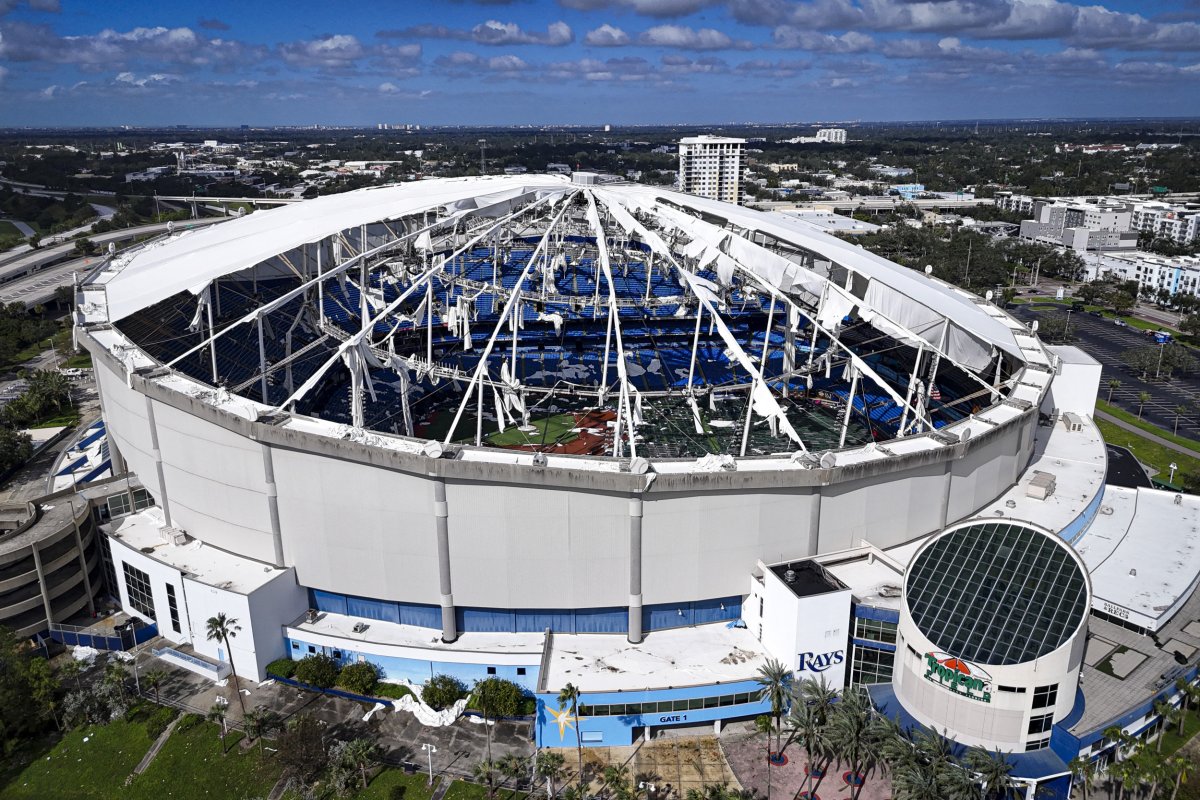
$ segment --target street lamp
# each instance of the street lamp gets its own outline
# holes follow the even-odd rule
[[[653,783],[645,781],[638,782],[638,788],[645,791],[647,796],[648,800],[654,800],[654,795],[656,788]]]
[[[1175,473],[1178,468],[1176,463],[1173,462],[1169,464],[1170,475],[1168,483],[1174,483],[1174,477]]]
[[[1160,350],[1156,368],[1155,379],[1158,380],[1162,362],[1163,354],[1165,347],[1166,341],[1165,339],[1159,342]]]
[[[427,752],[428,756],[429,771],[428,786],[432,786],[433,782],[433,774],[432,755],[437,752],[437,748],[433,745],[428,743],[424,743],[420,746]]]

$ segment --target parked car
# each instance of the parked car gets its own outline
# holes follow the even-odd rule
[[[1124,321],[1124,320],[1120,318],[1116,318],[1114,321],[1115,324],[1120,327],[1128,327],[1128,323]]]

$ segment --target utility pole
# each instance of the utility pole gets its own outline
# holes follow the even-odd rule
[[[486,174],[486,162],[485,157],[486,139],[479,139],[478,142],[480,146],[480,174]]]

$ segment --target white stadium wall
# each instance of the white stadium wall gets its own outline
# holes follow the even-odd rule
[[[275,561],[262,449],[269,446],[274,466],[284,565],[295,567],[300,585],[364,597],[437,605],[439,598],[434,482],[445,477],[454,604],[490,608],[623,608],[630,603],[630,504],[644,478],[630,473],[577,470],[533,470],[518,464],[467,462],[381,452],[369,446],[248,421],[136,374],[126,383],[126,367],[88,335],[81,338],[94,355],[111,439],[157,501],[169,509],[173,524],[207,543],[269,564]],[[799,558],[858,545],[863,538],[883,548],[922,536],[970,514],[1008,489],[1027,460],[1037,415],[1030,409],[1014,421],[940,450],[832,469],[660,475],[644,495],[641,570],[644,604],[681,602],[744,594],[746,576],[754,562]],[[166,488],[159,483],[146,397],[150,397]]]

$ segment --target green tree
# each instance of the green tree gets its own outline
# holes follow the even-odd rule
[[[558,782],[563,778],[565,758],[562,754],[553,750],[543,749],[538,752],[535,761],[535,771],[538,776],[544,778],[547,782],[547,796],[552,800],[557,793]],[[578,786],[583,787],[582,781]]]
[[[498,772],[497,765],[489,759],[475,764],[472,770],[473,777],[477,781],[485,783],[487,787],[487,795],[489,798],[495,796],[496,789],[495,784],[495,777]]]
[[[277,755],[283,768],[284,775],[303,784],[308,784],[324,771],[329,761],[329,755],[319,723],[308,714],[293,719],[290,723],[279,735],[276,741]]]
[[[502,757],[497,764],[498,769],[506,781],[512,781],[514,788],[518,785],[520,781],[528,772],[529,766],[527,758],[516,753],[509,753]]]
[[[1189,411],[1189,407],[1185,405],[1180,404],[1175,406],[1173,410],[1175,415],[1173,430],[1173,435],[1178,435],[1178,428],[1181,417]]]
[[[473,694],[475,707],[483,714],[484,718],[488,757],[486,764],[494,765],[492,754],[492,722],[496,717],[514,716],[518,713],[523,695],[523,689],[513,682],[495,676],[476,682]],[[494,768],[488,775],[488,785],[489,795],[494,794]]]
[[[869,697],[863,687],[856,687],[843,694],[842,700],[835,708],[829,719],[829,735],[832,747],[837,756],[851,767],[851,775],[860,782],[853,795],[857,798],[865,784],[866,775],[879,758],[880,746],[879,727],[875,722]]]
[[[1141,420],[1142,418],[1144,406],[1151,398],[1151,394],[1145,390],[1138,393],[1138,419]]]
[[[258,706],[246,712],[243,718],[243,723],[247,736],[253,741],[257,741],[259,748],[260,756],[262,751],[262,740],[275,726],[276,719],[274,713],[264,706]]]
[[[758,699],[769,703],[771,710],[770,715],[774,723],[776,742],[776,752],[778,751],[781,732],[781,720],[788,701],[793,672],[778,660],[773,658],[767,660],[760,668],[755,680],[760,687]]]
[[[1182,784],[1187,782],[1188,778],[1197,769],[1197,764],[1191,759],[1185,756],[1176,755],[1170,762],[1170,768],[1174,775],[1174,785],[1170,800],[1176,800]]]
[[[61,730],[62,726],[58,714],[59,698],[61,694],[61,683],[47,660],[43,658],[35,657],[28,661],[27,672],[30,692],[34,701],[44,713],[49,715],[53,720],[56,728]]]
[[[337,678],[337,685],[351,692],[362,695],[370,695],[375,689],[378,683],[380,675],[380,670],[374,663],[364,661],[349,664],[342,668]]]
[[[766,787],[766,800],[771,800],[772,766],[772,750],[771,741],[773,729],[773,724],[770,715],[763,714],[756,716],[754,722],[756,731],[764,735],[766,755],[765,765],[767,782]]]
[[[222,703],[214,703],[210,708],[206,715],[207,721],[218,724],[218,731],[221,742],[222,753],[225,754],[226,750],[225,744],[227,732],[227,720],[228,708],[226,704]]]
[[[1081,787],[1083,796],[1082,800],[1088,800],[1089,789],[1096,773],[1095,764],[1089,757],[1077,757],[1071,761],[1068,765],[1071,771],[1073,781]]]
[[[602,774],[602,783],[607,796],[616,800],[630,800],[631,792],[629,769],[623,764],[614,764],[605,767]]]
[[[239,702],[239,707],[244,718],[245,712],[244,702],[238,684],[236,669],[233,658],[230,639],[236,636],[241,629],[236,618],[228,618],[224,612],[219,612],[216,616],[209,618],[206,623],[206,637],[208,641],[216,641],[223,645],[230,664],[230,683]]]
[[[155,704],[159,702],[159,691],[161,686],[169,676],[165,670],[158,668],[147,671],[141,678],[141,683],[153,692]]]
[[[1107,381],[1108,391],[1107,402],[1111,404],[1114,391],[1120,388],[1121,384],[1121,381],[1117,379],[1110,379]]]
[[[456,702],[468,695],[467,687],[459,679],[443,674],[431,676],[422,688],[421,697],[424,703],[434,709],[439,711],[451,706]]]
[[[574,722],[577,744],[578,772],[578,781],[582,784],[584,780],[584,774],[582,753],[581,724],[578,712],[580,691],[573,683],[567,683],[560,691],[557,700],[560,713],[568,704],[571,709],[571,716]]]
[[[1008,800],[1016,794],[1018,789],[1011,776],[1013,766],[999,749],[989,750],[979,747],[973,747],[968,752],[966,758],[967,766],[975,773],[977,778],[984,787],[985,797],[991,800]]]
[[[340,752],[341,762],[347,767],[357,770],[362,778],[362,789],[366,789],[369,783],[369,770],[380,761],[380,749],[376,742],[370,738],[360,737],[347,742]]]

